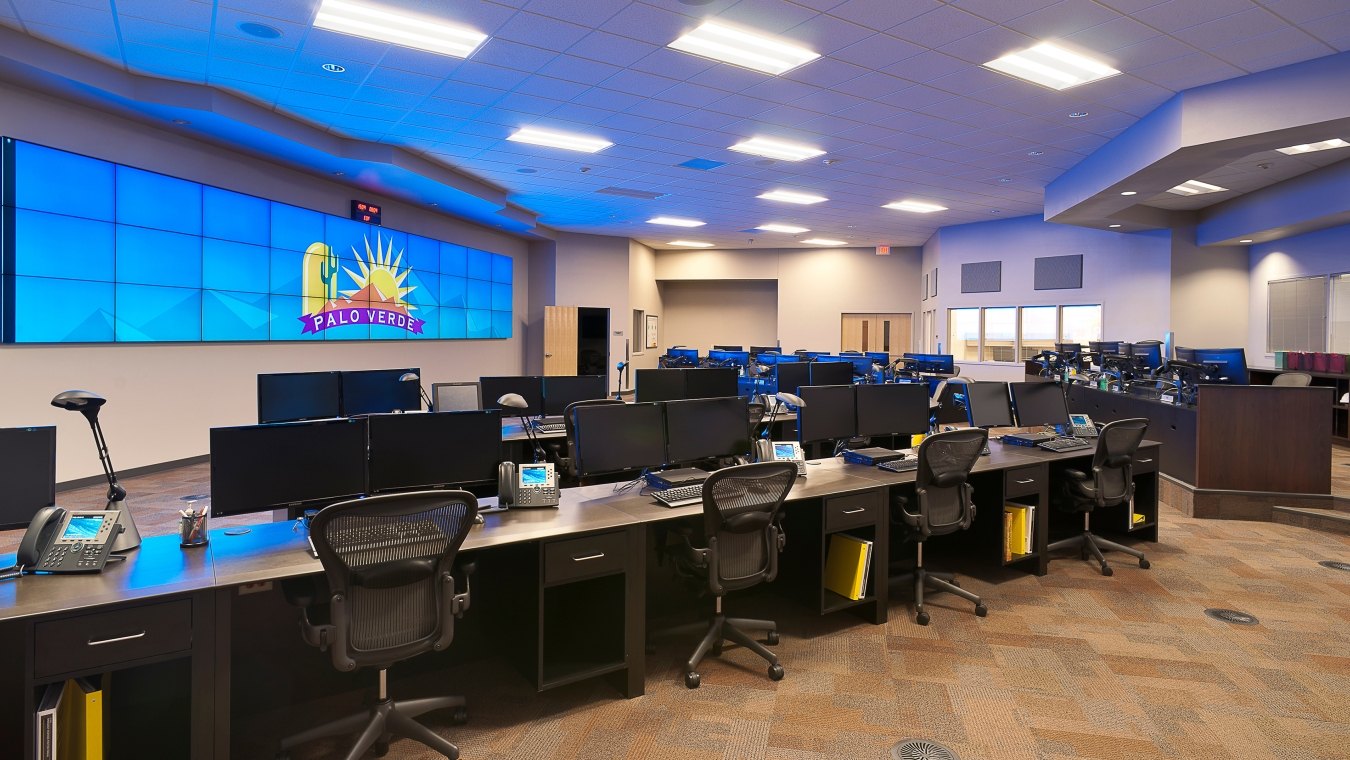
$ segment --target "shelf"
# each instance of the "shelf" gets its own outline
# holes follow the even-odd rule
[[[541,691],[576,682],[625,669],[626,663],[622,660],[612,662],[600,663],[578,662],[564,662],[546,663],[543,669],[543,676],[539,687]]]
[[[1151,520],[1147,520],[1141,523],[1131,525],[1128,529],[1129,532],[1141,530],[1153,527],[1157,525],[1157,519],[1153,519]]]
[[[1010,559],[1002,561],[1004,566],[1005,566],[1019,562],[1028,559],[1036,558],[1038,555],[1037,551],[1024,554],[1018,554],[1014,553]]]
[[[827,589],[822,589],[824,596],[822,606],[822,614],[829,613],[865,604],[875,601],[875,595],[868,595],[858,600],[852,600]]]

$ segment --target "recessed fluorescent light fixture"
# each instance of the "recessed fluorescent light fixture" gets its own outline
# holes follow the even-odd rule
[[[906,211],[916,213],[929,213],[946,210],[948,208],[937,204],[919,201],[909,200],[903,200],[883,205],[883,208]]]
[[[706,224],[704,221],[692,219],[664,216],[659,216],[647,220],[647,223],[681,227],[698,227]]]
[[[781,74],[820,57],[818,53],[790,42],[765,35],[740,30],[710,21],[671,42],[668,47],[688,53],[774,75]]]
[[[1062,90],[1117,75],[1121,72],[1097,60],[1065,49],[1051,43],[1041,43],[1030,48],[1009,54],[983,64],[987,68],[1056,90]]]
[[[714,247],[713,243],[699,241],[679,240],[670,241],[669,245],[686,247],[701,248],[709,248]]]
[[[762,199],[771,200],[804,205],[808,205],[823,202],[829,199],[825,197],[812,194],[781,190],[773,190],[762,194],[756,197]]]
[[[731,145],[729,150],[788,161],[799,161],[822,155],[826,152],[813,146],[768,138],[756,137]]]
[[[845,245],[846,241],[821,238],[812,238],[801,241],[801,242],[806,244],[826,246],[838,246]]]
[[[1137,194],[1137,191],[1122,191],[1119,195],[1126,196],[1133,196]]]
[[[1169,193],[1186,196],[1212,193],[1225,191],[1228,189],[1219,186],[1195,180],[1190,180],[1168,190]]]
[[[560,132],[529,127],[522,127],[506,138],[511,141],[589,153],[593,153],[610,147],[613,143],[604,139],[571,133]]]
[[[797,234],[809,232],[809,228],[782,224],[766,224],[754,228],[757,230],[790,234]]]
[[[1240,238],[1239,243],[1249,244],[1254,242],[1253,239],[1241,239]]]
[[[1112,224],[1108,225],[1108,227],[1113,229],[1115,228],[1119,228],[1123,225],[1119,224]]]
[[[471,28],[445,23],[435,18],[392,11],[376,5],[350,0],[323,0],[314,21],[315,27],[350,35],[383,41],[397,45],[465,59],[483,44],[489,36]]]
[[[1332,138],[1321,142],[1298,145],[1276,149],[1280,152],[1289,155],[1293,155],[1350,146],[1350,142],[1337,138]]]

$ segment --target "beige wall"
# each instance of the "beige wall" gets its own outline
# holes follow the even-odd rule
[[[1195,244],[1195,227],[1193,223],[1182,223],[1173,227],[1171,259],[1171,329],[1175,334],[1175,345],[1191,347],[1227,347],[1244,345],[1248,336],[1250,271],[1247,246],[1227,246],[1199,247]]]
[[[675,345],[683,345],[706,353],[713,345],[776,346],[778,318],[778,284],[770,280],[690,281],[664,281],[661,289],[665,305],[662,350]]]
[[[632,387],[636,369],[657,367],[661,349],[644,349],[645,330],[639,329],[635,331],[632,322],[632,310],[645,311],[644,317],[651,314],[658,317],[658,345],[664,348],[667,344],[664,337],[667,327],[666,306],[655,276],[656,254],[654,250],[636,241],[629,241],[629,308],[627,314],[616,316],[613,326],[613,330],[624,330],[624,336],[631,348],[631,365],[626,377],[625,390]],[[612,357],[615,365],[622,359],[622,353]]]
[[[610,308],[609,360],[607,364],[608,386],[611,390],[618,385],[616,364],[622,360],[630,316],[630,242],[628,238],[559,232],[556,236],[555,298],[552,303],[556,305]]]

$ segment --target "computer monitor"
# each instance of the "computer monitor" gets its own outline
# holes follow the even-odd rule
[[[1227,379],[1227,383],[1245,385],[1250,383],[1245,358],[1245,350],[1241,348],[1207,348],[1205,349],[1194,349],[1195,362],[1218,364],[1220,369],[1219,375]]]
[[[1121,341],[1093,341],[1089,343],[1089,348],[1092,353],[1101,354],[1119,354],[1121,347]]]
[[[685,369],[636,369],[635,374],[635,401],[640,402],[655,402],[677,400],[685,397]]]
[[[1064,398],[1063,391],[1057,383],[1049,382],[1017,382],[1009,384],[1013,406],[1015,411],[1018,425],[1024,427],[1031,427],[1043,425],[1069,425],[1067,404]]]
[[[434,411],[439,412],[462,411],[477,411],[482,409],[480,382],[466,382],[436,383],[432,385],[431,393]]]
[[[767,353],[781,353],[780,347],[776,346],[755,346],[753,345],[749,347],[749,354],[756,355]]]
[[[988,428],[995,427],[1011,427],[1014,423],[1007,382],[982,382],[966,383],[965,392],[971,426]]]
[[[1134,357],[1139,364],[1149,369],[1156,369],[1162,365],[1162,345],[1160,341],[1142,341],[1142,342],[1123,344],[1122,348],[1128,356]]]
[[[798,426],[799,440],[803,443],[852,438],[856,433],[854,385],[843,385],[819,386],[814,385],[801,387],[797,392],[806,405],[798,410]]]
[[[25,528],[40,509],[56,504],[56,428],[52,426],[0,428],[0,529]]]
[[[871,377],[874,371],[874,360],[865,355],[847,357],[852,367],[852,372],[854,376]]]
[[[573,410],[575,429],[575,447],[573,454],[578,475],[588,476],[655,467],[664,464],[666,440],[664,409],[660,403],[635,403],[577,407]]]
[[[866,356],[870,358],[883,366],[890,364],[890,355],[886,352],[864,352]]]
[[[741,350],[714,349],[708,352],[708,360],[736,366],[744,366],[748,364],[749,360],[749,352]]]
[[[926,387],[921,384],[892,384],[861,384],[855,388],[856,405],[856,431],[859,436],[910,435],[927,433],[929,429],[929,397]]]
[[[1075,343],[1055,343],[1055,351],[1063,357],[1066,361],[1070,361],[1082,353],[1082,348],[1081,344]]]
[[[835,361],[814,361],[809,363],[810,371],[810,385],[817,386],[851,384],[853,377],[853,366],[851,362]]]
[[[683,398],[690,399],[737,396],[739,371],[733,367],[705,368],[683,370],[685,377],[685,386]]]
[[[340,372],[302,372],[295,373],[257,374],[257,385],[258,420],[259,424],[342,417]]]
[[[827,352],[822,352],[803,350],[800,349],[793,352],[797,356],[802,357],[802,361],[808,361],[806,362],[814,361],[818,356],[827,355]]]
[[[543,414],[548,415],[562,415],[567,405],[577,401],[608,398],[606,375],[581,375],[579,376],[546,376],[543,381]]]
[[[712,350],[736,352],[740,352],[744,350],[744,347],[740,345],[714,345]]]
[[[397,369],[341,371],[342,415],[348,417],[357,415],[420,410],[422,403],[418,381],[404,382],[398,379],[409,372],[421,375],[419,368],[401,368]]]
[[[667,464],[688,463],[703,459],[749,454],[751,445],[748,403],[745,398],[729,397],[672,401],[664,404],[667,441],[667,454],[665,460]]]
[[[796,394],[799,387],[811,385],[810,376],[811,362],[789,362],[787,363],[779,363],[776,367],[777,391]]]
[[[501,411],[492,410],[408,414],[373,415],[369,417],[369,493],[427,488],[431,489],[490,482],[495,478],[497,465],[501,460]]]
[[[486,410],[502,409],[505,416],[535,416],[544,414],[543,407],[543,378],[539,376],[497,376],[495,377],[480,377],[482,392],[482,408]],[[527,405],[526,409],[503,409],[497,399],[509,393],[516,393],[524,399]]]
[[[1182,361],[1195,362],[1196,349],[1177,346],[1174,350],[1175,359]]]
[[[697,362],[699,357],[697,349],[691,348],[682,348],[671,348],[667,350],[667,356],[674,358],[682,358],[687,359],[692,362]]]
[[[331,420],[210,429],[211,515],[219,517],[289,508],[320,507],[367,493],[367,418]]]
[[[761,364],[769,366],[787,363],[796,363],[801,361],[801,357],[794,354],[764,353],[756,355],[756,361]]]
[[[919,372],[942,374],[954,374],[954,356],[946,354],[903,353],[904,357],[911,358],[916,361],[915,370]]]

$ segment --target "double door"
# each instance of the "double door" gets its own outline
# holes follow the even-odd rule
[[[884,352],[896,356],[912,350],[912,313],[846,313],[841,315],[841,351]]]

